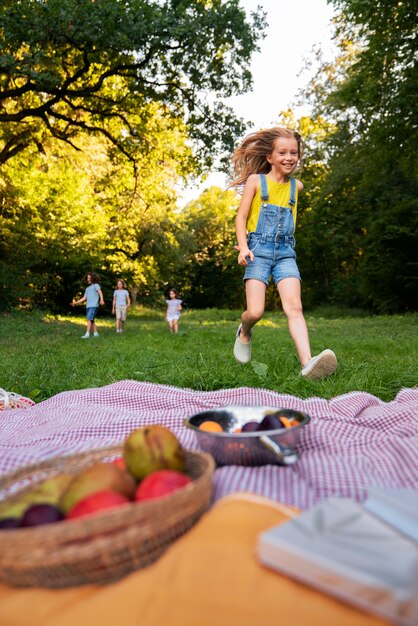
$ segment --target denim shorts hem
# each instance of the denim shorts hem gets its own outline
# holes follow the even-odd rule
[[[289,275],[283,276],[278,279],[275,284],[277,286],[279,282],[280,282],[285,279],[290,278],[295,278],[299,279],[300,282],[302,282],[300,275],[290,274]]]
[[[266,281],[265,279],[258,276],[245,276],[244,274],[243,280],[244,284],[247,280],[257,280],[264,283],[264,284],[268,286],[269,285],[269,281]]]

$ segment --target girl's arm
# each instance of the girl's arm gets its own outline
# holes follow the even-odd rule
[[[104,305],[104,301],[103,294],[101,289],[98,289],[97,292],[99,296],[99,301],[100,305]]]
[[[249,249],[247,243],[247,234],[246,225],[252,202],[257,190],[259,179],[259,175],[255,174],[249,177],[246,182],[236,218],[236,232],[239,252],[238,259],[238,264],[248,266],[247,258],[248,256],[252,262],[254,259],[254,255]]]
[[[304,186],[303,184],[300,180],[296,179],[296,183],[298,191],[299,192],[303,190]]]
[[[112,306],[112,314],[115,313],[116,300],[116,296],[113,297]]]
[[[126,295],[126,300],[127,306],[128,308],[131,304],[131,302],[129,294]]]

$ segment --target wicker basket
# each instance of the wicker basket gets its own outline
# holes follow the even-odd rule
[[[13,586],[24,586],[62,587],[92,583],[107,583],[118,579],[134,570],[145,567],[155,561],[177,538],[190,529],[210,505],[214,461],[209,454],[186,451],[186,473],[194,480],[185,487],[161,499],[128,504],[87,517],[31,528],[0,531],[0,581]],[[122,454],[122,446],[114,446],[63,457],[23,468],[0,480],[0,488],[11,504],[20,495],[32,489],[36,483],[61,473],[77,473],[94,462],[108,460]]]
[[[8,392],[1,388],[0,389],[0,411],[18,408],[27,408],[34,405],[35,403],[34,401],[19,394],[12,392]]]

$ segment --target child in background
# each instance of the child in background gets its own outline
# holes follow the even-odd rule
[[[170,289],[169,294],[169,298],[170,299],[166,300],[167,306],[166,320],[169,324],[170,332],[178,333],[178,321],[180,317],[180,312],[182,308],[182,300],[178,299],[178,291],[175,289]]]
[[[87,325],[86,332],[82,337],[82,339],[86,339],[90,337],[90,334],[93,330],[93,336],[98,337],[97,327],[95,321],[99,305],[104,305],[103,293],[102,293],[99,282],[100,280],[99,276],[94,272],[88,272],[85,278],[89,286],[85,290],[85,294],[81,299],[72,301],[71,305],[74,306],[86,302],[86,313]]]
[[[302,157],[302,140],[297,132],[282,128],[272,128],[259,131],[247,137],[232,155],[235,177],[230,187],[244,187],[236,219],[236,230],[239,250],[238,263],[245,267],[244,279],[247,305],[236,333],[234,352],[235,359],[241,363],[248,363],[251,359],[252,329],[264,313],[266,289],[272,274],[288,323],[289,331],[296,348],[302,368],[301,375],[307,378],[317,379],[332,374],[338,365],[334,351],[327,349],[312,358],[307,326],[302,311],[300,276],[296,261],[294,231],[296,220],[298,194],[303,188],[303,184],[291,176]]]
[[[120,279],[117,282],[115,291],[114,292],[112,307],[112,314],[116,314],[116,333],[123,333],[127,313],[127,309],[131,303],[129,293],[126,288],[126,284],[124,280]]]

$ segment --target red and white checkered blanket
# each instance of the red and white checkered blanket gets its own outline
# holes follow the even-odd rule
[[[311,417],[311,423],[302,430],[299,445],[301,458],[295,465],[288,467],[273,466],[251,467],[229,466],[217,469],[215,476],[215,499],[237,491],[257,493],[287,504],[307,508],[332,495],[363,499],[367,486],[406,487],[418,488],[418,388],[401,390],[394,401],[386,403],[367,393],[353,392],[328,400],[317,398],[302,399],[262,389],[242,388],[205,392],[127,380],[103,387],[78,391],[63,392],[33,407],[2,412],[0,416],[0,473],[4,474],[20,466],[69,453],[122,442],[131,431],[141,425],[159,423],[166,425],[177,435],[184,446],[193,449],[197,447],[194,433],[183,425],[184,418],[202,410],[229,405],[264,405],[290,408],[308,413]]]

